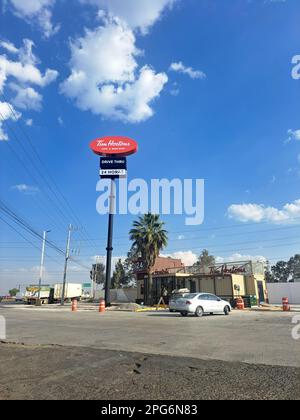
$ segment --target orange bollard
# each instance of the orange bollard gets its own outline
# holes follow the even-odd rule
[[[286,297],[282,299],[282,303],[283,311],[286,312],[290,312],[291,309],[289,303],[289,298]]]
[[[76,299],[75,299],[73,300],[72,301],[72,312],[76,312],[78,308],[78,303]]]
[[[100,301],[99,309],[99,313],[104,313],[105,311],[105,301],[106,300],[102,299]]]
[[[241,298],[239,298],[236,300],[237,304],[236,308],[239,310],[244,310],[245,308],[245,304],[243,299]]]

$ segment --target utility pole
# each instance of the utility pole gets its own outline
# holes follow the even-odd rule
[[[96,258],[95,269],[94,267],[92,271],[91,286],[91,296],[93,300],[95,299],[96,295],[96,289],[97,271],[99,259],[99,256],[96,256]]]
[[[44,260],[45,252],[46,235],[50,232],[50,230],[48,231],[44,231],[43,233],[42,250],[40,268],[39,280],[38,297],[37,304],[39,304],[41,292],[42,279],[43,273]]]
[[[110,293],[111,283],[111,269],[113,246],[112,248],[113,236],[113,225],[115,210],[116,188],[115,178],[111,178],[111,190],[109,200],[110,198],[110,209],[109,213],[108,232],[107,250],[106,267],[106,271],[105,294],[105,301],[106,307],[110,307],[111,305]]]
[[[64,306],[65,297],[66,281],[67,275],[67,271],[68,261],[70,257],[70,247],[71,237],[71,233],[73,229],[72,225],[70,224],[68,228],[67,245],[66,244],[65,262],[63,279],[63,285],[61,301],[61,306]]]

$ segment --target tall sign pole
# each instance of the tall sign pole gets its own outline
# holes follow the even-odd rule
[[[110,292],[111,284],[112,257],[113,249],[113,233],[116,196],[116,179],[122,178],[126,178],[127,174],[127,162],[126,157],[137,152],[138,146],[135,141],[127,137],[117,137],[113,136],[96,139],[90,145],[90,147],[95,154],[102,157],[100,163],[100,177],[103,179],[111,179],[111,187],[110,196],[108,228],[106,268],[105,295],[105,302],[107,307],[111,306]]]
[[[106,270],[105,293],[105,303],[108,308],[111,304],[110,296],[111,280],[111,268],[112,264],[113,242],[113,227],[115,210],[116,190],[116,186],[115,179],[112,177],[111,181],[110,202],[110,206],[108,226],[108,232],[107,245],[106,252],[107,250],[106,266]]]

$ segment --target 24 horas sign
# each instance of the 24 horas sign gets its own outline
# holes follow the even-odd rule
[[[136,153],[138,149],[138,145],[136,141],[127,137],[113,136],[105,137],[96,139],[90,144],[90,148],[92,149],[94,153],[100,156],[109,157],[125,157]]]

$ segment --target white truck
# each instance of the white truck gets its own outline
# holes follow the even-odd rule
[[[40,298],[41,304],[53,304],[61,302],[63,288],[63,284],[55,284],[54,286],[46,287],[42,287],[40,293]],[[64,298],[65,302],[72,301],[70,300],[74,299],[80,300],[82,296],[83,292],[82,285],[78,284],[66,283],[65,288],[65,293]],[[27,287],[26,292],[25,299],[28,304],[36,304],[38,300],[39,290],[39,286],[32,286],[28,288]]]
[[[65,287],[65,291],[64,298],[65,296],[65,301],[69,301],[76,298],[78,300],[80,300],[83,294],[83,291],[82,284],[78,284],[66,283]],[[56,303],[61,301],[63,290],[63,284],[55,284],[50,293],[50,303]]]

